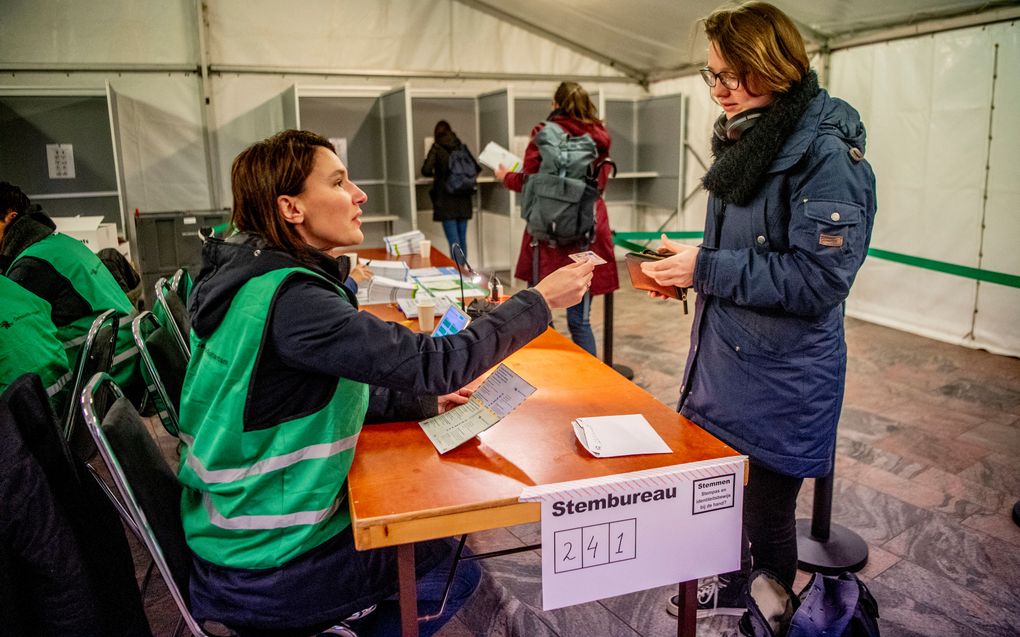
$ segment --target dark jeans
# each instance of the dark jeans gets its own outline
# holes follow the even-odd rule
[[[190,584],[192,612],[200,621],[206,619],[218,621],[249,637],[287,637],[308,635],[338,623],[356,612],[379,602],[381,608],[365,619],[367,630],[355,629],[361,635],[387,635],[385,624],[394,615],[399,632],[399,614],[397,602],[383,601],[394,598],[397,587],[397,557],[395,548],[356,551],[349,526],[337,536],[280,567],[262,570],[250,570],[219,567],[193,555],[193,573]],[[453,552],[451,540],[434,540],[415,544],[416,576],[418,580],[419,614],[430,613],[438,609],[438,603],[428,603],[441,598]],[[476,562],[461,563],[445,613],[435,621],[420,625],[424,636],[436,631],[465,603],[481,577]]]
[[[449,621],[468,600],[476,589],[480,581],[481,571],[477,561],[460,562],[454,577],[446,607],[438,618],[425,622],[419,622],[419,637],[430,637],[437,632]],[[362,620],[350,623],[351,628],[361,637],[401,637],[399,600],[394,597],[380,603],[377,610]],[[417,580],[418,605],[418,616],[434,615],[439,610],[450,570],[451,560],[446,560]],[[465,549],[464,554],[468,556],[471,552]]]
[[[569,307],[566,312],[568,328],[574,343],[596,357],[596,344],[594,335],[589,322],[591,299],[591,293],[586,293],[579,304]]]
[[[468,247],[466,243],[466,232],[468,220],[464,219],[451,220],[441,221],[443,230],[450,247],[450,255],[453,255],[453,244],[459,244],[463,250],[465,255],[467,255]]]
[[[796,478],[777,473],[752,460],[750,464],[749,479],[744,495],[743,526],[743,540],[741,569],[746,575],[752,569],[768,569],[789,585],[793,584],[797,568],[796,505],[797,497],[804,478]]]

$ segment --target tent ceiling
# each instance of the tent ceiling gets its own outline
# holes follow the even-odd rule
[[[456,0],[464,4],[511,22],[614,66],[625,73],[643,80],[690,69],[704,62],[706,45],[696,22],[720,5],[720,0],[558,0]],[[796,21],[810,45],[820,46],[828,41],[876,30],[914,24],[930,20],[975,13],[1018,4],[1013,0],[813,0],[806,1],[772,0]]]

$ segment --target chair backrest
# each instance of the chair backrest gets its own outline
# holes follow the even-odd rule
[[[132,333],[143,364],[143,372],[149,394],[154,400],[160,420],[167,432],[176,437],[179,433],[179,420],[178,416],[182,389],[188,361],[171,329],[162,325],[152,312],[145,311],[132,321]]]
[[[187,301],[193,282],[189,272],[183,268],[179,268],[172,276],[170,283],[170,289],[176,293],[187,306]]]
[[[134,407],[107,373],[93,375],[86,387],[82,399],[85,422],[134,523],[137,527],[189,629],[195,635],[206,635],[190,612],[188,593],[191,559],[184,534],[180,511],[181,486]],[[111,391],[116,398],[108,410],[101,410],[93,399],[104,391]]]
[[[74,372],[74,382],[70,396],[68,410],[64,420],[64,435],[73,453],[83,461],[87,461],[95,455],[96,449],[89,434],[84,430],[81,405],[78,400],[85,383],[96,373],[110,371],[115,353],[117,332],[119,322],[116,310],[106,310],[93,321],[80,350]]]
[[[176,337],[183,351],[190,357],[190,347],[188,341],[191,329],[190,322],[190,315],[185,304],[178,295],[171,287],[166,277],[161,277],[155,284],[156,301],[162,308],[163,312],[168,318],[167,324],[174,329]]]

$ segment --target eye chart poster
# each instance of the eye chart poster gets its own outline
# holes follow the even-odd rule
[[[593,479],[525,488],[519,500],[542,502],[543,610],[549,610],[731,571],[739,567],[745,455]]]

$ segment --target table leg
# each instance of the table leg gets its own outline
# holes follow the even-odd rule
[[[696,637],[697,591],[698,580],[696,580],[679,583],[678,591],[679,595],[678,616],[678,622],[677,633],[678,637]]]
[[[414,543],[398,545],[398,568],[399,598],[402,632],[403,637],[418,637],[418,615],[417,594],[415,572],[415,562]]]

